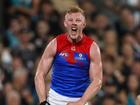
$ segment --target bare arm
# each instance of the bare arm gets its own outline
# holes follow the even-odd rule
[[[51,41],[46,48],[44,52],[38,65],[35,77],[35,85],[36,89],[39,99],[40,103],[41,102],[46,100],[46,95],[45,84],[45,80],[46,76],[48,73],[51,67],[53,59],[55,55],[56,51],[56,45],[57,47],[56,43],[56,39],[55,39]]]
[[[100,89],[102,84],[102,65],[100,52],[99,48],[95,42],[93,42],[93,43],[90,50],[90,58],[91,62],[90,63],[90,67],[89,72],[91,81],[92,81],[88,88],[86,90],[84,94],[79,101],[75,102],[72,102],[67,105],[85,105],[87,101],[88,101],[94,96],[95,96]]]
[[[95,96],[100,89],[102,84],[102,64],[101,59],[100,50],[98,46],[94,41],[93,43],[90,50],[90,58],[91,62],[90,63],[90,67],[89,72],[91,81],[92,81],[88,88],[86,90],[82,98],[81,99],[82,102],[85,103],[90,100],[93,96]]]

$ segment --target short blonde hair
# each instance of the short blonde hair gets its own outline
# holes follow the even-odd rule
[[[83,11],[80,7],[76,6],[73,6],[71,7],[66,11],[65,16],[66,14],[75,13],[81,13],[85,18],[85,14],[84,9]]]

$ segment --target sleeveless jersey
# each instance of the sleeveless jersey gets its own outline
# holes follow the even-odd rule
[[[57,50],[56,54],[54,58],[52,69],[51,90],[52,89],[62,95],[70,97],[81,97],[89,85],[90,83],[89,73],[90,59],[90,48],[93,41],[91,39],[84,35],[82,39],[78,43],[74,44],[69,41],[67,37],[67,34],[61,34],[56,37],[57,43]]]

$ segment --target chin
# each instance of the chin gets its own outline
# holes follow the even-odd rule
[[[79,37],[75,36],[71,36],[69,37],[73,40],[75,40]]]

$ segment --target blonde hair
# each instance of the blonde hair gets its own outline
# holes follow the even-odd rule
[[[66,14],[75,13],[81,13],[85,18],[85,14],[84,9],[83,11],[80,7],[76,6],[73,6],[71,7],[66,11],[65,16]]]

